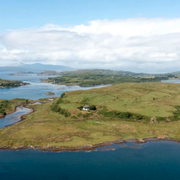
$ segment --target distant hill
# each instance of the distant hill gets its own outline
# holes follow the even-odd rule
[[[86,69],[81,69],[83,70],[71,71],[64,71],[57,74],[62,76],[54,77],[50,77],[42,81],[55,84],[67,85],[71,86],[72,85],[78,85],[82,87],[89,87],[99,85],[117,84],[120,83],[136,83],[155,82],[159,82],[163,80],[167,80],[171,78],[179,78],[172,74],[154,74],[134,73],[126,71],[115,71],[111,70],[95,69],[90,70]],[[49,74],[49,72],[43,72],[43,74]]]
[[[44,64],[36,63],[34,64],[22,64],[18,66],[10,66],[0,67],[0,72],[13,72],[20,71],[26,72],[28,71],[35,72],[39,73],[37,72],[48,71],[67,71],[76,70],[72,68],[67,66],[56,65]]]
[[[140,76],[144,75],[144,76],[148,75],[149,77],[149,74],[143,73],[136,73],[128,71],[113,70],[107,69],[79,69],[81,70],[71,71],[65,71],[58,73],[61,75],[69,75],[76,74],[74,75],[79,74],[91,73],[95,74],[93,73],[97,74],[106,75],[112,74],[111,75],[115,74],[113,75],[118,75],[133,76]]]
[[[39,73],[36,75],[41,76],[55,76],[60,74],[55,71],[44,71]]]

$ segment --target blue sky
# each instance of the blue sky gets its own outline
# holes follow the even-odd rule
[[[138,72],[160,72],[179,71],[180,63],[180,15],[179,11],[180,5],[180,0],[0,0],[0,66],[15,65],[22,63],[36,63],[66,65],[78,68],[107,68],[123,70],[128,70]]]
[[[179,13],[180,1],[178,0],[0,0],[0,31],[4,31],[8,29],[18,29],[23,28],[36,27],[41,26],[47,23],[57,24],[62,26],[66,26],[78,24],[87,24],[88,21],[99,19],[108,19],[112,20],[115,19],[139,17],[154,18],[154,17],[175,18],[179,17]]]

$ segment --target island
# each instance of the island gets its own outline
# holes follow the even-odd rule
[[[155,82],[161,82],[162,80],[166,80],[170,78],[176,78],[178,77],[174,74],[154,74],[136,73],[125,71],[116,71],[110,70],[96,69],[92,70],[84,69],[86,70],[69,71],[65,71],[58,74],[62,76],[54,77],[50,77],[47,79],[42,81],[46,82],[61,85],[77,85],[81,87],[90,87],[100,85],[116,84],[121,83],[136,83]]]
[[[54,98],[55,100],[33,106],[34,112],[26,116],[25,120],[13,125],[0,130],[0,149],[15,149],[30,148],[46,150],[55,150],[59,151],[64,150],[68,150],[91,149],[95,147],[116,143],[122,143],[133,139],[138,142],[144,142],[148,140],[156,140],[163,139],[180,141],[180,84],[164,83],[154,82],[152,83],[124,83],[96,89],[72,91],[63,93],[60,97]]]
[[[44,71],[37,74],[39,76],[54,76],[59,75],[59,73],[55,71]]]
[[[10,80],[6,80],[0,79],[0,89],[5,88],[11,88],[18,87],[26,85],[29,85],[29,83],[25,83],[21,81]]]
[[[18,71],[13,73],[7,74],[10,76],[26,76],[34,74],[37,74],[35,72],[29,71],[28,72],[22,71]]]
[[[44,94],[48,95],[55,95],[55,93],[53,92],[48,92]]]

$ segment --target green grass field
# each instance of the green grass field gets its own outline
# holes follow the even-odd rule
[[[177,110],[177,107],[180,106],[180,84],[160,83],[127,83],[125,84],[120,84],[103,88],[98,89],[94,89],[86,91],[75,91],[66,93],[63,99],[63,103],[60,104],[61,107],[75,113],[77,116],[78,110],[77,112],[77,107],[87,104],[90,105],[96,105],[98,111],[103,107],[107,108],[108,111],[115,111],[124,112],[137,113],[149,117],[149,118],[157,116],[158,117],[172,117]]]
[[[26,146],[57,147],[77,147],[87,145],[94,145],[99,143],[121,139],[134,138],[141,139],[149,137],[170,137],[180,141],[180,126],[179,109],[176,107],[180,107],[180,84],[156,83],[126,84],[121,84],[98,89],[80,91],[66,92],[61,101],[60,102],[58,97],[54,102],[46,102],[48,103],[33,106],[35,112],[26,116],[26,120],[0,130],[0,147],[7,146],[13,147]],[[100,112],[105,108],[109,112],[115,111],[122,112],[128,112],[145,116],[147,118],[141,120],[120,118],[112,115],[106,116]],[[69,118],[64,116],[66,115],[51,110],[52,105],[58,102],[61,109],[66,109],[70,114]],[[97,106],[97,110],[93,111],[84,111],[77,109],[80,106],[85,104]],[[157,119],[157,123],[150,123],[151,117],[163,117],[165,120]],[[169,118],[167,122],[166,118]]]

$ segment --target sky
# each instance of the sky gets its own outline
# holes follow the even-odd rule
[[[35,63],[62,65],[78,68],[100,68],[122,70],[137,72],[147,72],[158,73],[176,71],[180,71],[180,16],[179,12],[180,2],[179,0],[92,0],[25,0],[0,0],[0,66],[5,66],[18,65],[22,63],[30,64]]]

